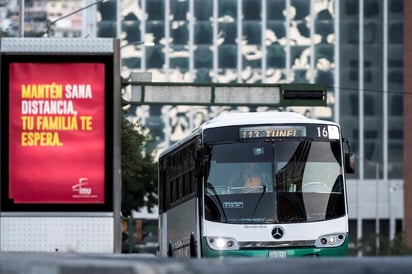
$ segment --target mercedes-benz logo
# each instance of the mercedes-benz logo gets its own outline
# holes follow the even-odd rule
[[[273,238],[278,240],[279,239],[283,237],[284,233],[284,229],[281,227],[278,226],[274,228],[271,233]]]

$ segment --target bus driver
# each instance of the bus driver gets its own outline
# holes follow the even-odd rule
[[[250,169],[246,169],[242,176],[243,182],[243,187],[242,192],[247,193],[256,192],[260,192],[261,190],[261,186],[262,184],[260,176],[258,176],[255,172]]]

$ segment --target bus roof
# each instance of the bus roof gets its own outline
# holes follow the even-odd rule
[[[297,113],[293,112],[276,112],[260,112],[238,113],[229,113],[220,115],[209,121],[204,123],[201,127],[202,129],[225,126],[234,125],[259,124],[267,124],[280,123],[278,124],[295,123],[297,124],[302,123],[321,123],[336,124],[333,122],[327,121],[307,118],[307,117]]]
[[[336,123],[330,121],[313,119],[308,118],[300,114],[293,112],[279,112],[271,111],[269,112],[257,112],[235,113],[228,113],[219,115],[212,119],[204,123],[194,130],[193,130],[191,134],[167,148],[162,152],[160,153],[159,158],[166,154],[187,141],[192,139],[196,136],[201,134],[205,129],[225,126],[259,124],[275,124],[273,123],[286,124],[288,123],[293,124],[305,123],[308,124],[321,124],[325,123],[337,125]]]

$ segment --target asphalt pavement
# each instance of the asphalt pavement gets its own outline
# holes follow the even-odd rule
[[[293,258],[281,259],[259,258],[233,258],[211,259],[193,259],[187,258],[177,259],[159,258],[149,254],[93,254],[71,253],[34,253],[4,252],[0,255],[0,274],[101,274],[210,274],[244,274],[274,274],[279,273],[286,274],[310,274],[337,273],[354,274],[363,273],[367,274],[392,273],[412,273],[412,257],[363,257],[327,258]]]

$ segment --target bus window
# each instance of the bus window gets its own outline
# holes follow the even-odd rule
[[[272,191],[273,187],[272,174],[272,149],[270,144],[265,144],[266,148],[261,144],[258,145],[254,144],[231,144],[229,145],[215,145],[211,151],[211,160],[207,181],[210,186],[213,186],[215,191],[220,194],[226,194],[244,192],[251,188],[258,192],[262,190],[262,186],[266,186],[266,191]]]

